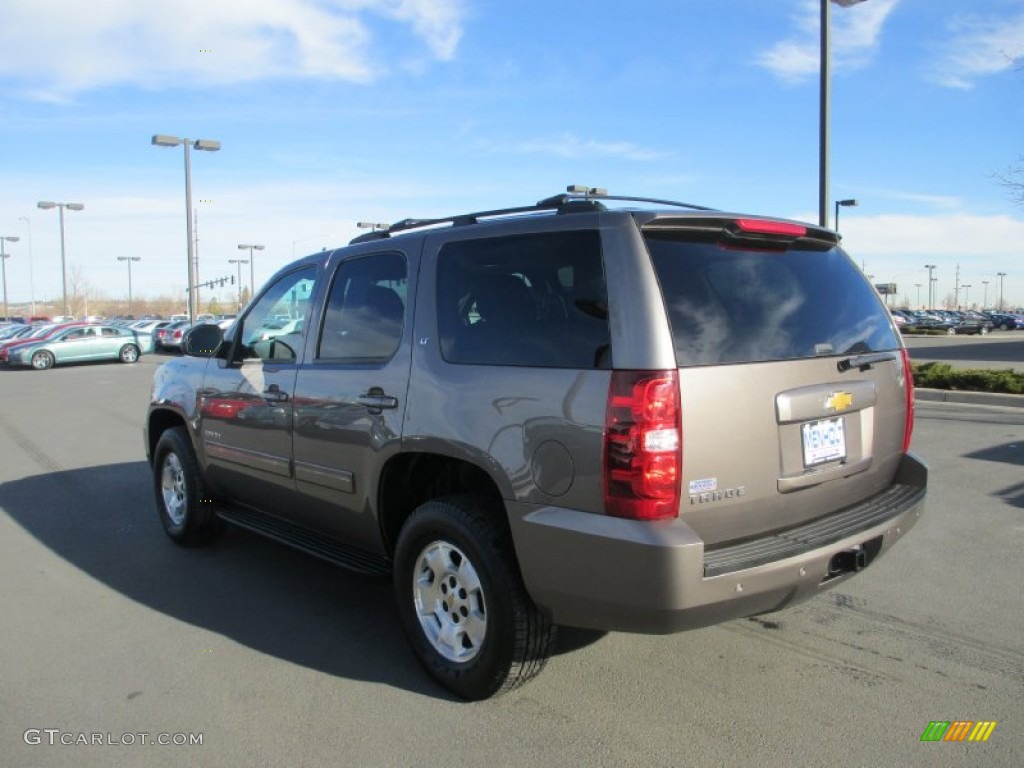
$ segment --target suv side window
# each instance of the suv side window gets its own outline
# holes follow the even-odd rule
[[[383,253],[350,259],[341,263],[334,278],[328,298],[315,359],[323,361],[374,364],[384,363],[394,355],[398,348],[403,334],[407,287],[407,263],[401,253]]]
[[[607,298],[599,234],[595,229],[454,241],[443,246],[438,255],[437,292],[439,334],[443,358],[452,363],[589,369],[611,367]]]
[[[300,353],[304,336],[303,326],[307,317],[315,285],[316,267],[311,265],[283,276],[270,286],[245,317],[235,334],[241,342],[236,356],[237,360],[250,359],[281,361],[295,361]],[[285,317],[290,318],[286,323],[281,320]]]

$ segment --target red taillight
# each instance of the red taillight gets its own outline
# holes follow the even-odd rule
[[[806,235],[807,227],[789,222],[757,219],[737,219],[735,222],[736,226],[741,232],[749,234],[774,235],[793,237],[802,237]]]
[[[903,438],[902,449],[903,453],[908,452],[911,442],[915,415],[914,410],[914,390],[912,372],[908,350],[904,347],[901,352],[906,402],[904,434]]]
[[[612,371],[606,413],[603,470],[605,512],[614,516],[643,520],[671,518],[678,515],[682,458],[681,423],[681,406],[677,371]]]

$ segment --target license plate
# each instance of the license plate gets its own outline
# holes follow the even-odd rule
[[[844,421],[841,417],[802,424],[802,431],[804,465],[808,467],[846,458],[846,451]]]

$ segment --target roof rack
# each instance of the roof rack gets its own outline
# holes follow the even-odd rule
[[[394,234],[409,230],[447,224],[458,226],[478,223],[481,219],[553,211],[561,214],[588,211],[608,210],[601,200],[647,203],[707,211],[715,209],[687,203],[653,198],[622,196],[609,196],[605,189],[588,187],[581,185],[569,185],[565,193],[545,198],[532,205],[489,210],[428,219],[407,218],[389,225],[375,224],[373,231],[353,238],[349,244],[354,244],[387,238]]]

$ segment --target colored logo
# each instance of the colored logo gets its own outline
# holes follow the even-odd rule
[[[997,721],[930,721],[920,739],[923,742],[934,742],[938,741],[955,742],[983,742],[988,740],[996,725]]]
[[[831,393],[826,402],[826,407],[834,409],[837,412],[841,412],[847,409],[853,405],[853,395],[849,392],[840,391]]]

